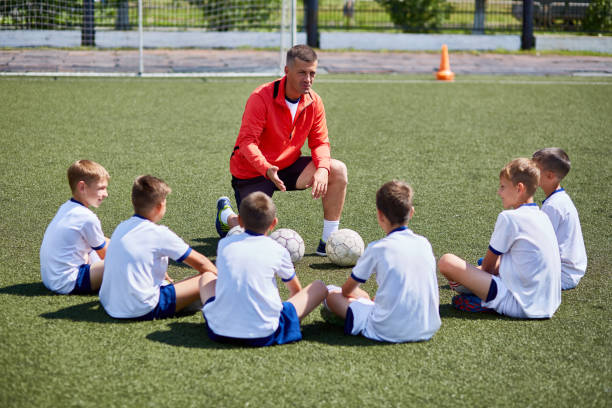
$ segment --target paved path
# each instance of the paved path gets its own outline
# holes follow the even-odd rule
[[[601,75],[612,76],[612,57],[588,56],[570,56],[470,53],[450,53],[451,68],[456,74],[553,75]],[[18,49],[14,50],[0,50],[0,73],[27,72],[138,73],[138,51],[126,50],[117,51],[97,50]],[[246,50],[145,50],[144,73],[191,73],[226,72],[268,72],[278,70],[278,52]],[[380,73],[425,74],[434,72],[440,64],[440,55],[435,53],[410,52],[336,52],[319,51],[319,71],[333,73]]]

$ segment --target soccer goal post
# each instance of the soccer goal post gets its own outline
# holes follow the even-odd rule
[[[39,50],[44,46],[48,54],[61,54],[61,62],[48,59],[43,67],[56,74],[76,75],[81,74],[135,75],[150,76],[222,76],[277,75],[283,71],[286,50],[298,42],[296,24],[298,12],[304,12],[297,9],[296,0],[45,0],[35,3],[24,0],[3,0],[0,4],[0,45]],[[54,48],[80,48],[62,53]],[[29,71],[41,71],[30,67]]]

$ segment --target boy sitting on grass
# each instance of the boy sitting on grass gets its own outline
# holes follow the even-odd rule
[[[546,195],[546,199],[542,202],[542,210],[550,219],[556,234],[561,258],[561,270],[562,290],[575,288],[586,272],[587,264],[587,256],[578,213],[570,197],[561,186],[561,182],[570,170],[571,164],[568,156],[561,148],[547,148],[536,151],[533,155],[533,159],[540,170],[540,186]]]
[[[227,237],[219,241],[217,253],[218,278],[211,274],[204,274],[201,279],[201,300],[204,305],[202,311],[206,322],[208,335],[211,340],[249,346],[268,346],[293,342],[301,340],[300,321],[324,300],[327,295],[327,289],[323,281],[315,281],[303,289],[296,274],[288,250],[266,235],[277,225],[276,208],[271,198],[261,192],[253,192],[243,199],[240,205],[238,222],[245,230],[242,234]],[[285,302],[281,301],[276,281],[277,276],[282,279],[289,291],[289,299]]]
[[[202,274],[208,272],[216,275],[216,268],[210,260],[190,247],[166,226],[156,225],[166,213],[166,197],[172,190],[163,180],[149,175],[137,177],[133,185],[132,200],[135,213],[132,217],[118,225],[112,235],[106,258],[106,270],[100,291],[100,301],[106,312],[112,317],[142,320],[150,320],[171,317],[192,303],[199,300],[199,283],[200,275],[193,276],[176,283],[164,284],[165,279],[172,280],[167,276],[168,258],[187,264]]]
[[[104,236],[99,218],[88,208],[92,206],[97,208],[108,195],[107,188],[110,176],[104,167],[97,163],[89,160],[78,160],[71,165],[67,172],[68,180],[72,193],[72,198],[61,205],[45,232],[40,251],[41,278],[44,284],[50,290],[60,294],[95,294],[99,290],[104,270],[104,261],[108,239]]]
[[[558,246],[554,231],[549,219],[534,202],[533,196],[538,186],[540,173],[537,166],[531,159],[519,158],[508,163],[500,172],[498,194],[501,198],[504,209],[498,216],[488,249],[481,266],[477,267],[452,254],[444,254],[437,263],[441,273],[450,281],[456,281],[474,294],[459,294],[452,299],[453,306],[460,310],[479,312],[493,310],[500,314],[520,318],[551,318],[561,302],[561,267]]]
[[[399,343],[429,340],[437,331],[441,324],[439,313],[439,297],[436,273],[436,263],[431,245],[425,237],[416,234],[406,227],[414,212],[412,204],[413,190],[408,184],[400,181],[392,181],[383,185],[376,194],[377,221],[387,236],[370,244],[353,269],[351,275],[341,288],[331,287],[326,302],[327,307],[334,313],[345,320],[344,330],[346,334],[362,335],[373,340]],[[369,295],[358,286],[366,281],[375,273],[378,287],[374,301],[370,300]]]

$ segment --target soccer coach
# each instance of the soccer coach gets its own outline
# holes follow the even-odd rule
[[[285,76],[273,82],[261,85],[252,93],[247,101],[239,133],[230,160],[230,171],[232,175],[232,183],[238,208],[242,199],[254,191],[262,191],[271,197],[275,190],[285,191],[311,189],[311,194],[314,199],[322,198],[323,214],[323,232],[316,253],[325,257],[325,243],[332,232],[337,230],[345,199],[348,180],[346,166],[343,162],[331,158],[324,106],[320,97],[312,89],[318,63],[315,51],[306,45],[296,45],[287,52]],[[237,218],[229,206],[229,200],[221,198],[217,203],[217,219],[221,226],[221,236],[238,223]],[[311,156],[301,156],[301,149],[307,138]]]

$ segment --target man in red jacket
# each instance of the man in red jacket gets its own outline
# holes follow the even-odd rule
[[[260,86],[251,95],[246,104],[241,126],[230,161],[230,171],[232,175],[232,183],[238,208],[242,199],[254,191],[262,191],[270,196],[277,190],[284,191],[311,189],[311,194],[314,199],[322,198],[324,218],[323,232],[316,253],[325,257],[325,243],[332,232],[337,230],[345,199],[347,182],[347,170],[344,163],[331,158],[324,108],[321,98],[311,88],[317,69],[317,54],[307,45],[296,45],[288,51],[284,78]],[[220,236],[225,236],[230,229],[239,223],[227,197],[221,197],[217,202],[216,228]],[[301,149],[307,139],[312,156],[301,156]]]

